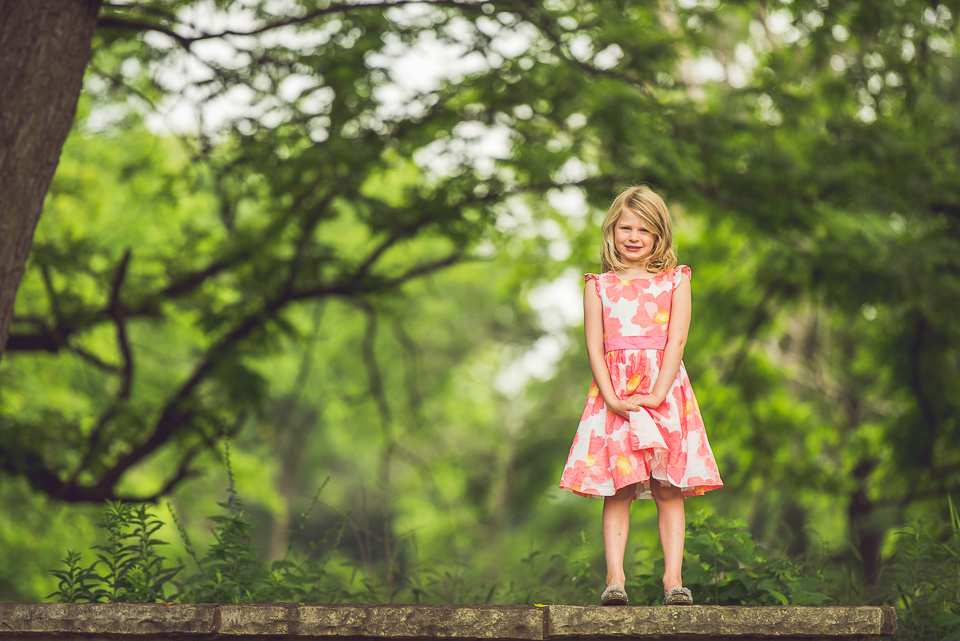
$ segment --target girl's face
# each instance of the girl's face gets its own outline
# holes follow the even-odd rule
[[[643,220],[631,211],[624,208],[621,213],[615,229],[614,239],[616,248],[624,262],[640,266],[647,260],[653,251],[656,235],[648,230]]]

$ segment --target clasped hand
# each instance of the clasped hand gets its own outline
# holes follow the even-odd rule
[[[628,413],[634,411],[639,411],[641,407],[654,408],[659,406],[663,403],[664,399],[651,394],[635,394],[623,399],[618,399],[609,405],[609,409],[615,413],[625,418],[629,418]]]

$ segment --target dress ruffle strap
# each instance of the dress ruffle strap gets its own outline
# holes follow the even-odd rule
[[[584,276],[584,283],[588,282],[592,279],[594,282],[595,287],[598,297],[600,296],[600,275],[592,273],[585,273]]]

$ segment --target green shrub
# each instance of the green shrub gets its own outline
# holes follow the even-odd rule
[[[885,604],[896,606],[899,620],[898,641],[960,641],[960,515],[948,497],[949,523],[928,519],[915,521],[897,532],[895,552],[882,571],[879,585],[889,590],[884,599]]]
[[[156,550],[165,543],[154,536],[162,525],[146,505],[133,506],[116,502],[109,502],[102,512],[100,526],[106,534],[107,543],[94,546],[96,560],[84,567],[80,553],[68,551],[63,561],[66,569],[51,571],[59,579],[58,590],[49,596],[61,602],[123,602],[242,603],[272,601],[313,602],[336,600],[337,592],[324,584],[325,560],[338,542],[343,529],[343,520],[331,545],[326,539],[320,541],[311,549],[318,559],[302,554],[291,543],[284,558],[267,566],[258,559],[250,540],[250,528],[242,502],[234,488],[234,480],[228,464],[230,482],[227,501],[218,504],[227,514],[212,516],[214,541],[203,556],[198,555],[172,508],[171,513],[195,567],[193,571],[188,571],[182,562],[172,567]],[[295,531],[302,528],[309,514],[309,510],[302,515]],[[322,485],[310,509],[315,507]]]
[[[746,530],[745,521],[699,511],[687,522],[687,537],[685,543],[683,573],[684,585],[692,590],[696,603],[705,605],[817,605],[829,603],[834,600],[828,595],[828,582],[818,569],[812,569],[783,555],[772,552],[757,544]],[[664,563],[662,556],[658,556],[652,567],[638,568],[636,580],[628,581],[645,603],[652,605],[662,603]]]

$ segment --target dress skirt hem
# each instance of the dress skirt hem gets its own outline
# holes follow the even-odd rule
[[[700,496],[709,491],[721,488],[723,483],[705,481],[702,477],[672,478],[668,468],[670,452],[659,426],[645,407],[636,412],[630,412],[629,431],[630,456],[628,460],[621,455],[614,459],[611,466],[613,491],[608,494],[596,488],[585,490],[561,481],[560,488],[588,498],[605,498],[613,495],[621,488],[636,484],[636,489],[632,499],[636,500],[653,498],[650,486],[651,481],[680,488],[682,497]],[[639,462],[635,467],[629,463],[630,459]]]

